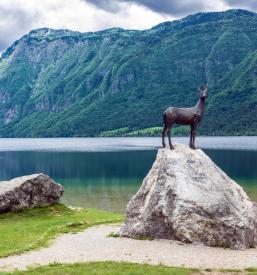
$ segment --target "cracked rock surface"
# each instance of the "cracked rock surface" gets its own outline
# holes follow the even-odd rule
[[[27,208],[45,205],[50,205],[58,202],[64,191],[63,186],[53,181],[48,175],[42,174],[34,174],[32,175],[24,176],[13,179],[9,181],[0,181],[0,213],[11,211],[18,211]]]
[[[142,184],[139,190],[129,203],[126,212],[126,220],[120,231],[121,236],[133,238],[151,237],[165,239],[175,239],[187,243],[202,243],[211,246],[229,247],[235,249],[251,248],[257,246],[257,206],[248,197],[241,186],[240,186],[230,178],[218,167],[211,160],[202,150],[193,150],[184,145],[176,144],[174,150],[164,149],[159,149],[156,159],[152,167]]]

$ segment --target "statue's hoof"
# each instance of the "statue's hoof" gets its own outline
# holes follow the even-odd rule
[[[196,147],[194,146],[190,146],[191,149],[196,150]]]
[[[164,144],[162,144],[163,148],[166,148],[166,145]]]
[[[172,146],[170,146],[170,150],[173,150],[175,148]]]

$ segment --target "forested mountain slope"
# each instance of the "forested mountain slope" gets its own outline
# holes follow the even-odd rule
[[[163,23],[148,30],[134,31],[116,28],[98,32],[82,33],[65,30],[42,29],[34,30],[17,41],[3,54],[0,63],[0,137],[93,136],[105,131],[126,127],[136,129],[162,125],[162,111],[169,106],[190,106],[195,104],[198,99],[198,88],[201,83],[207,83],[209,87],[209,95],[204,119],[199,132],[206,135],[241,134],[257,134],[257,14],[242,10],[230,10],[225,12],[215,13],[201,13],[189,16],[181,20]]]

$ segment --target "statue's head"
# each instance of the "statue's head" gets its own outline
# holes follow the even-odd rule
[[[208,87],[207,86],[203,84],[203,85],[200,86],[199,90],[200,94],[200,98],[205,99],[207,96]]]

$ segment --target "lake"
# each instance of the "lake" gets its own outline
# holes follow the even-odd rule
[[[42,139],[0,139],[0,180],[7,180],[22,175],[43,172],[65,186],[65,193],[62,201],[68,205],[84,207],[92,207],[119,212],[124,212],[127,202],[137,191],[143,179],[151,167],[161,142],[160,138],[133,138],[64,138]],[[198,137],[196,141],[198,147],[203,149],[211,158],[219,166],[231,177],[241,185],[242,185],[253,200],[257,201],[257,137]],[[174,138],[174,142],[183,143],[188,143],[188,138]]]

